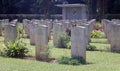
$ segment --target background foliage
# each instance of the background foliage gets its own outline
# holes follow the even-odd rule
[[[0,0],[0,14],[37,14],[35,13],[40,14],[38,13],[42,14],[41,13],[47,14],[52,13],[61,13],[59,12],[56,12],[56,10],[59,11],[58,10],[60,11],[60,9],[55,6],[55,4],[59,4],[64,2],[66,1],[71,4],[72,3],[85,3],[85,0]],[[110,9],[109,13],[120,13],[120,8],[119,10],[120,5],[120,1],[118,0],[108,0],[110,1],[109,4],[109,11]]]

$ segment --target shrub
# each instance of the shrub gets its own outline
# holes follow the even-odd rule
[[[7,47],[6,45],[6,49],[5,47],[1,52],[0,50],[0,55],[4,56],[11,57],[19,58],[20,56],[20,58],[25,56],[28,52],[28,48],[27,50],[25,43],[23,43],[21,39],[23,36],[23,30],[21,25],[19,25],[17,29],[17,34],[18,32],[16,40],[14,41],[16,42],[13,42],[9,41]]]
[[[22,34],[23,34],[23,25],[20,23],[19,23],[17,28],[19,33]]]
[[[63,33],[63,34],[59,36],[57,43],[58,46],[56,47],[63,48],[68,48],[69,46],[68,45],[70,41],[70,38],[67,34]]]
[[[93,30],[91,34],[91,38],[100,38],[101,36],[101,31]]]
[[[3,56],[4,54],[2,50],[0,48],[0,55]]]
[[[5,47],[1,53],[2,56],[12,57],[19,58],[20,56],[20,58],[25,56],[26,54],[27,52],[28,54],[28,49],[26,48],[24,43],[23,43],[19,40],[20,41],[15,41],[13,44],[10,40],[8,43],[8,45],[6,49]]]
[[[82,58],[79,59],[71,58],[63,56],[62,58],[58,60],[60,64],[65,64],[72,65],[76,65],[85,64],[85,60]]]
[[[71,36],[71,29],[67,28],[66,30],[66,34],[69,36]]]
[[[86,48],[86,50],[91,51],[95,51],[96,50],[96,46],[95,46],[88,44]]]
[[[67,42],[67,48],[70,49],[71,49],[71,40],[68,44]]]
[[[17,29],[17,37],[18,39],[22,38],[24,33],[23,26],[23,25],[19,23]]]

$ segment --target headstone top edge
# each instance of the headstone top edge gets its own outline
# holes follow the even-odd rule
[[[55,6],[62,7],[83,7],[87,5],[85,4],[58,4]]]
[[[85,29],[87,27],[81,26],[76,26],[83,29]]]

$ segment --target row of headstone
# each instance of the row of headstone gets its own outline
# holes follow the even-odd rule
[[[53,29],[53,39],[55,47],[56,45],[56,41],[57,41],[60,34],[66,31],[67,28],[70,28],[71,32],[71,39],[72,45],[71,54],[73,58],[78,58],[82,57],[82,58],[86,59],[86,46],[89,42],[88,41],[90,38],[90,34],[92,30],[93,26],[92,26],[95,22],[95,20],[92,20],[88,22],[89,21],[83,21],[82,24],[79,20],[77,21],[71,21],[59,20],[61,21],[56,20],[52,21],[48,20],[30,20],[24,19],[23,22],[24,29],[26,33],[30,38],[30,44],[35,45],[36,47],[36,59],[43,59],[49,57],[47,56],[48,48],[47,46],[48,42],[48,38],[50,35],[51,30]],[[7,42],[10,41],[14,42],[17,37],[17,20],[12,20],[14,21],[8,22],[10,21],[6,19],[5,24],[5,35],[4,33],[5,39],[5,45],[7,45]]]
[[[39,60],[48,58],[48,45],[47,47],[48,43],[48,37],[50,36],[49,32],[50,34],[49,28],[50,30],[51,26],[47,25],[51,23],[43,20],[37,20],[33,19],[35,20],[30,20],[24,19],[23,22],[24,29],[26,33],[29,37],[30,39],[30,43],[31,45],[35,45],[36,49],[35,50],[36,59]]]
[[[89,21],[85,20],[73,20],[71,21],[67,20],[63,20],[59,21],[55,20],[53,24],[53,42],[56,48],[58,46],[57,43],[59,37],[62,33],[66,31],[66,29],[70,29],[71,33],[71,45],[72,43],[71,48],[71,56],[74,58],[81,58],[81,57],[86,60],[86,48],[89,43],[90,37],[90,35],[93,29],[93,25],[97,22],[95,21],[97,20],[93,19]]]
[[[77,24],[79,24],[75,22],[80,22],[80,20],[52,20],[54,21],[50,20],[39,20],[33,19],[32,22],[34,23],[40,23],[37,25],[44,25],[48,26],[48,39],[51,39],[51,31],[53,31],[53,42],[56,47],[57,47],[56,41],[57,41],[59,36],[61,33],[66,31],[66,29],[70,30],[72,26],[72,25]],[[30,20],[24,19],[23,22],[24,27],[25,31],[25,34],[26,32],[27,36],[31,38],[30,39],[32,45],[36,44],[34,42],[34,41],[33,37],[31,37],[29,36],[31,35],[32,36],[33,33],[33,32],[30,33],[30,31],[31,31],[35,30],[32,28],[36,28],[34,26],[30,24],[31,22]],[[33,29],[30,29],[31,28]]]
[[[103,19],[102,22],[104,30],[104,31],[111,46],[111,51],[114,52],[120,52],[120,20],[116,19],[113,19],[112,21],[105,19]]]
[[[86,22],[87,24],[87,20],[54,20],[53,23],[53,42],[55,47],[56,47],[60,46],[56,43],[59,43],[57,42],[61,34],[62,35],[64,33],[68,33],[66,34],[71,35],[71,31],[72,27],[78,26],[80,24],[84,22],[85,23]]]
[[[36,46],[36,59],[44,59],[48,57],[47,55],[48,49],[47,45],[48,43],[48,39],[50,38],[51,34],[50,32],[53,31],[53,41],[55,46],[57,46],[56,42],[58,39],[59,35],[66,31],[66,29],[70,29],[71,31],[71,56],[74,58],[81,58],[81,57],[85,59],[86,61],[86,47],[88,43],[89,45],[90,33],[92,32],[93,28],[93,24],[97,23],[95,19],[89,21],[85,20],[82,21],[78,20],[71,20],[73,21],[67,20],[53,20],[55,21],[47,20],[30,20],[24,19],[23,22],[24,29],[26,34],[30,37],[30,44]],[[119,52],[120,50],[120,42],[119,44],[120,38],[119,40],[120,32],[120,24],[119,20],[114,19],[111,21],[104,19],[103,18],[102,22],[104,29],[104,31],[107,37],[109,42],[111,45],[111,51]],[[6,19],[4,20],[5,26],[4,36],[5,38],[5,45],[7,45],[7,42],[10,41],[14,42],[17,37],[17,20],[14,20],[10,22],[8,21],[10,20]],[[0,21],[0,25],[2,22],[4,21]]]
[[[50,34],[49,35],[50,31],[49,31],[51,28],[51,22],[47,21],[43,21],[31,20],[33,21],[25,19],[24,18],[23,23],[24,29],[27,34],[30,38],[30,42],[33,46],[33,43],[36,47],[36,52],[35,50],[36,54],[36,58],[37,60],[41,59],[45,59],[47,58],[49,54],[48,53],[48,45],[47,47],[48,41],[48,37]],[[4,19],[4,21],[2,20],[0,20],[0,24],[1,24],[4,23],[4,43],[7,47],[8,46],[8,42],[10,41],[14,43],[17,37],[17,25],[18,21],[17,19],[13,20],[10,22],[9,23],[9,19]],[[0,25],[0,29],[1,29],[1,25]],[[2,33],[2,30],[1,31]]]
[[[54,21],[53,28],[53,40],[55,47],[57,42],[57,41],[60,35],[61,34],[65,32],[67,32],[68,29],[71,33],[71,28],[77,26],[83,26],[87,28],[86,31],[87,29],[86,34],[90,35],[87,37],[89,40],[90,38],[90,36],[91,33],[93,29],[91,28],[93,28],[92,24],[95,24],[96,20],[94,19],[90,21],[84,20],[64,20],[58,21]],[[88,43],[88,42],[87,41],[87,43]]]
[[[44,57],[43,53],[46,53],[48,49],[47,50],[48,39],[51,35],[50,34],[51,31],[53,31],[53,42],[55,46],[56,47],[57,47],[57,43],[58,39],[61,34],[66,32],[66,29],[70,29],[71,33],[72,48],[71,51],[72,51],[71,53],[72,57],[76,58],[80,58],[81,57],[85,59],[86,59],[86,45],[90,42],[88,42],[90,38],[90,33],[92,32],[93,28],[93,24],[95,24],[96,20],[94,20],[94,19],[90,21],[84,20],[57,20],[52,21],[50,20],[30,20],[24,19],[23,22],[24,27],[25,31],[30,38],[30,43],[31,45],[35,45],[36,47],[36,58],[38,59],[45,58],[47,57]]]

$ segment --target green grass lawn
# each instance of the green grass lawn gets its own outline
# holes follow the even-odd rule
[[[108,40],[105,38],[92,38],[91,41],[93,43],[97,43],[108,44]]]
[[[0,57],[0,71],[120,71],[120,54],[116,53],[107,52],[101,51],[87,51],[86,54],[87,63],[88,63],[90,64],[76,66],[68,65],[56,64],[44,62],[30,60],[16,59],[12,58],[8,58]],[[66,49],[54,48],[52,44],[52,40],[49,44],[51,54],[49,55],[53,58],[59,59],[62,56],[68,56],[70,57],[71,52],[70,52],[71,50],[70,49]],[[106,39],[92,39],[92,43],[91,44],[96,46],[98,50],[99,49],[106,50],[111,47],[110,46],[109,44],[100,43],[102,42],[106,42]],[[24,41],[27,45],[28,49],[29,47],[30,52],[27,54],[30,55],[35,56],[35,46],[31,46],[29,43],[29,39],[24,39]],[[0,37],[0,49],[4,48],[5,47],[3,43],[4,40],[3,37]],[[97,43],[94,42],[96,41]]]

